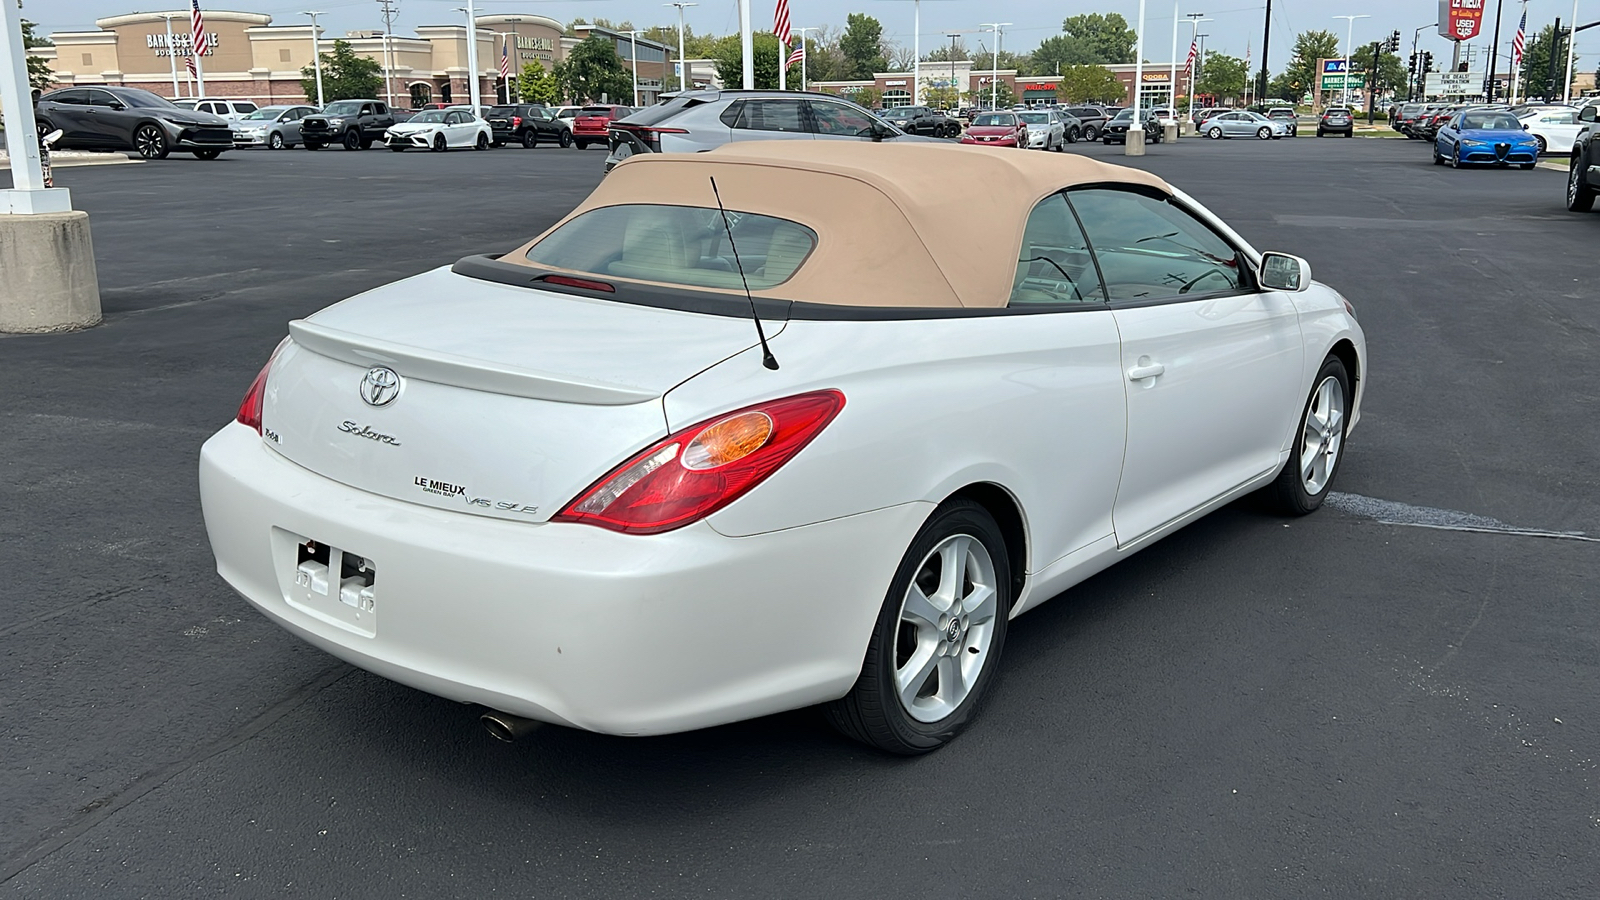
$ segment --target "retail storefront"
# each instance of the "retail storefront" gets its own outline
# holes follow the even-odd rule
[[[198,96],[200,89],[185,63],[194,55],[187,8],[169,12],[135,13],[98,19],[96,31],[52,33],[54,45],[28,51],[49,61],[59,85],[108,84],[143,88],[170,98]],[[310,23],[273,26],[270,14],[207,9],[205,19],[211,46],[199,61],[206,96],[246,98],[261,104],[311,101],[301,85],[302,69],[313,64],[313,35]],[[657,42],[630,40],[627,35],[579,24],[569,37],[565,24],[545,16],[530,14],[495,14],[475,17],[479,89],[486,101],[505,97],[505,85],[497,76],[503,49],[518,72],[525,63],[537,62],[549,71],[580,41],[595,32],[613,42],[628,73],[635,71],[631,54],[637,45],[640,103],[656,102],[668,64],[669,48]],[[389,35],[376,31],[360,31],[337,37],[320,29],[320,50],[326,55],[335,39],[347,41],[355,53],[379,63],[386,83],[381,96],[399,108],[433,102],[465,102],[470,93],[467,29],[465,24],[419,26],[414,35]],[[632,96],[606,99],[631,104]]]

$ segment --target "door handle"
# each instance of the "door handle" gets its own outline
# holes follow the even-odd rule
[[[1127,374],[1130,381],[1137,382],[1154,378],[1163,374],[1165,370],[1163,365],[1159,363],[1149,363],[1147,357],[1142,359],[1140,364],[1128,369]]]

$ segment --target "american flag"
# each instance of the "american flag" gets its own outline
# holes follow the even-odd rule
[[[1192,41],[1185,66],[1185,74],[1187,75],[1192,73],[1197,54],[1197,42]]]
[[[502,51],[502,56],[499,66],[499,74],[502,79],[509,79],[510,71],[510,66],[508,54],[507,39],[503,40]]]
[[[774,30],[778,39],[782,45],[789,46],[791,39],[790,18],[787,0],[777,0],[775,15],[775,25]]]
[[[805,56],[805,51],[803,43],[794,48],[787,60],[785,64],[786,67],[792,66],[800,62]]]
[[[191,0],[192,7],[191,24],[193,53],[197,56],[205,54],[209,48],[209,39],[205,30],[203,16],[197,0]]]
[[[1525,7],[1512,43],[1513,66],[1520,66],[1524,56],[1526,33],[1526,7]]]
[[[191,77],[195,77],[197,73],[195,62],[193,56],[188,56],[185,60],[185,65],[188,72]]]

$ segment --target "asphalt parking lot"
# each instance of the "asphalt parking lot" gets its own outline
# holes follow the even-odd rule
[[[1436,169],[1417,141],[1296,139],[1156,145],[1139,163],[1204,201],[1258,247],[1296,253],[1355,304],[1370,343],[1369,392],[1329,509],[1289,522],[1240,501],[1016,621],[1000,681],[978,723],[948,749],[917,760],[890,759],[840,738],[810,709],[681,736],[625,740],[548,727],[514,746],[492,741],[471,710],[339,664],[266,622],[214,575],[194,483],[199,444],[226,421],[288,322],[356,292],[475,253],[510,249],[572,208],[602,176],[603,152],[549,149],[437,154],[258,152],[56,172],[91,217],[107,322],[83,334],[0,339],[0,896],[638,897],[1476,896],[1591,897],[1600,878],[1600,623],[1600,462],[1600,389],[1588,374],[1600,350],[1600,216],[1564,213],[1560,172]],[[1077,144],[1071,151],[1122,163],[1121,147]]]

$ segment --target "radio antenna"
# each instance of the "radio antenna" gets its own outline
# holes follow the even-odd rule
[[[750,307],[755,327],[762,350],[764,367],[770,370],[777,370],[779,365],[769,347],[748,283],[737,249],[732,232],[727,212],[721,200],[714,177],[709,178],[718,205],[720,214]]]

